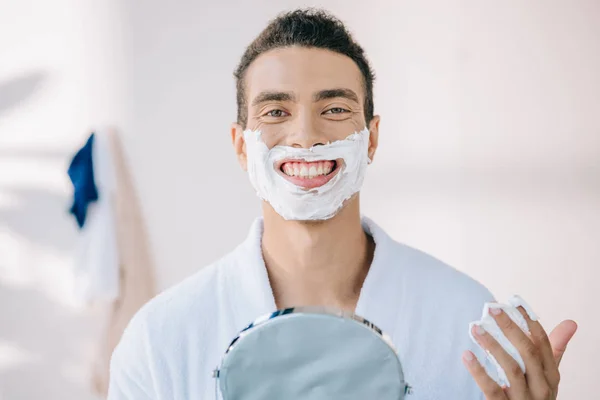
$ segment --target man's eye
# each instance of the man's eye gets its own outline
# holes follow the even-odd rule
[[[278,118],[283,117],[287,115],[287,113],[282,110],[276,109],[277,110],[272,110],[265,114],[268,116]]]
[[[339,107],[335,107],[326,111],[325,113],[336,114],[344,113],[349,112],[349,111],[343,108]]]

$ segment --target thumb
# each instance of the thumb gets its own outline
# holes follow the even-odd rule
[[[569,342],[574,335],[578,327],[575,321],[569,320],[565,320],[555,327],[548,337],[551,345],[555,361],[559,365],[561,361],[563,355]]]

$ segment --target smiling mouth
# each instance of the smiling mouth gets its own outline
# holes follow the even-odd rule
[[[323,185],[333,178],[334,175],[338,172],[340,163],[336,160],[328,160],[309,162],[297,160],[290,160],[282,163],[279,168],[280,175],[282,175],[285,179],[298,186],[309,189],[318,187]]]

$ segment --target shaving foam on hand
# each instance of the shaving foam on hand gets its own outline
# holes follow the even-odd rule
[[[508,304],[504,304],[493,302],[484,304],[482,316],[479,321],[472,322],[469,326],[469,335],[472,341],[486,353],[487,360],[495,367],[495,374],[487,374],[501,386],[511,387],[505,372],[493,355],[479,344],[473,335],[472,330],[474,326],[480,326],[498,342],[502,347],[518,364],[523,372],[526,372],[524,361],[516,348],[506,337],[493,318],[489,313],[490,309],[497,308],[501,309],[522,331],[528,335],[530,334],[529,328],[526,320],[516,307],[522,306],[532,321],[537,321],[538,317],[527,303],[520,297],[520,296],[516,295],[508,299]]]

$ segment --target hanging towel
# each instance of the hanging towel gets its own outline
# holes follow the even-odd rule
[[[136,194],[133,177],[127,164],[122,143],[117,131],[113,129],[105,129],[102,134],[112,159],[114,182],[114,192],[113,201],[116,225],[116,234],[120,268],[120,289],[117,297],[108,307],[106,324],[99,343],[92,373],[92,381],[93,389],[101,395],[106,396],[108,389],[110,356],[119,341],[126,326],[140,307],[156,294],[153,261],[146,229],[141,209],[141,205]]]
[[[93,162],[92,152],[94,139],[94,134],[92,133],[83,147],[76,153],[71,162],[68,171],[69,176],[74,188],[73,201],[70,211],[74,216],[80,229],[84,226],[87,214],[88,205],[92,202],[98,200],[98,194],[94,179]]]
[[[99,131],[91,134],[85,145],[75,154],[68,170],[74,189],[71,211],[80,227],[75,259],[74,278],[74,296],[77,301],[85,305],[100,301],[107,302],[115,300],[119,293],[119,253],[117,243],[115,220],[115,179],[109,143],[105,132]]]

